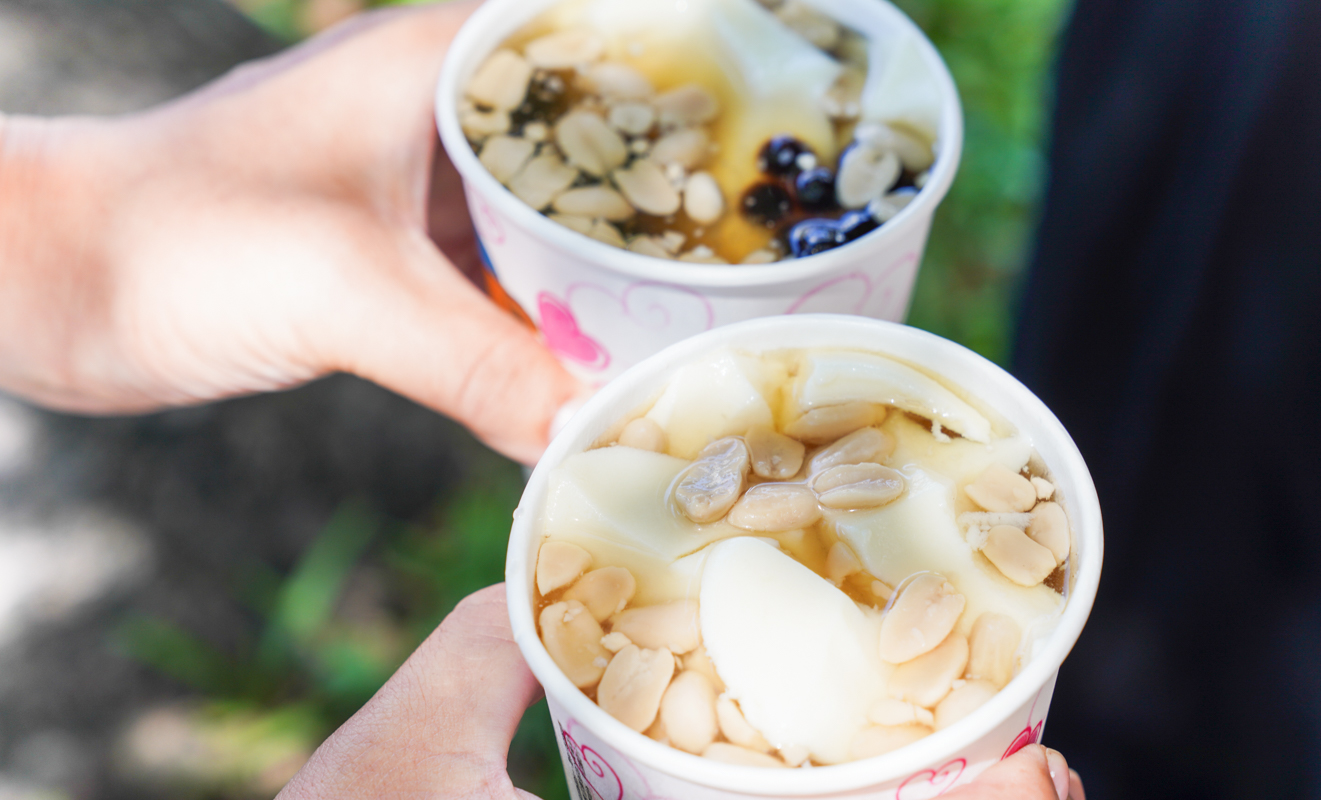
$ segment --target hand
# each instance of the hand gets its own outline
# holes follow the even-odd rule
[[[524,662],[509,629],[503,584],[482,590],[465,599],[370,701],[324,743],[278,797],[289,800],[379,797],[436,797],[529,798],[533,796],[512,787],[506,768],[506,754],[523,710],[540,696],[540,689]],[[1033,744],[986,771],[975,782],[945,795],[950,800],[1085,800],[1080,783],[1059,754]]]
[[[246,65],[201,90],[148,112],[115,119],[0,120],[0,387],[62,409],[95,413],[134,412],[289,386],[335,371],[355,372],[454,417],[495,448],[527,463],[540,456],[554,412],[582,390],[531,333],[488,301],[461,273],[476,269],[476,249],[458,177],[439,145],[434,129],[433,92],[447,45],[475,4],[460,3],[368,14],[275,58]]]

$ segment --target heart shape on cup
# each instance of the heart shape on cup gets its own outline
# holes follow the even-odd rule
[[[1002,756],[1001,760],[1006,759],[1026,746],[1039,742],[1042,730],[1044,724],[1044,720],[1038,721],[1034,729],[1029,720],[1028,726],[1018,733],[1016,737]]]
[[[597,341],[583,332],[570,308],[562,301],[547,292],[541,292],[538,297],[538,312],[540,319],[540,329],[549,349],[562,357],[578,363],[589,369],[604,370],[610,363],[610,355]]]
[[[939,767],[918,772],[906,779],[896,791],[895,800],[928,800],[942,795],[954,787],[967,766],[966,758],[957,758]]]

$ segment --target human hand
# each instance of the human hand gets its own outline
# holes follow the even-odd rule
[[[148,112],[114,119],[0,120],[0,387],[54,407],[92,413],[135,412],[290,386],[337,370],[359,374],[456,418],[494,448],[527,463],[540,456],[555,411],[583,390],[528,330],[489,302],[461,273],[477,269],[476,249],[459,179],[439,145],[433,124],[434,88],[448,43],[476,4],[459,3],[368,14],[275,58],[246,65],[192,94]]]
[[[531,798],[529,794],[513,787],[507,774],[506,757],[514,731],[525,708],[540,696],[540,689],[521,657],[509,628],[503,584],[483,589],[464,600],[368,703],[326,741],[278,797],[287,800],[381,797],[434,797]],[[987,770],[977,780],[944,796],[950,800],[1085,800],[1080,783],[1059,754],[1033,744]]]

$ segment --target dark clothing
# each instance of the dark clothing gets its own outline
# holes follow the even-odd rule
[[[1045,737],[1083,774],[1090,800],[1284,797],[1321,799],[1321,221],[1321,2],[1311,0],[1079,0],[1061,50],[1047,198],[1017,336],[1015,372],[1056,412],[1077,441],[1096,479],[1105,518],[1107,555],[1095,611],[1058,684]]]

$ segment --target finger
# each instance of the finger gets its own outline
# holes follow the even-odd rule
[[[480,591],[464,600],[368,703],[323,744],[280,796],[288,800],[401,796],[529,798],[510,784],[504,760],[523,711],[540,695],[540,689],[524,663],[509,630],[503,584]]]
[[[1069,784],[1069,800],[1085,800],[1086,797],[1081,778],[1078,772],[1074,770],[1069,770],[1070,781]]]
[[[1046,749],[1038,745],[1030,745],[986,770],[973,782],[946,795],[947,800],[1063,800],[1068,794],[1060,794],[1052,777]]]
[[[548,443],[550,424],[560,408],[587,389],[570,375],[525,325],[495,306],[444,259],[420,231],[405,234],[403,263],[395,270],[382,269],[375,274],[375,289],[359,294],[357,318],[342,328],[338,346],[348,369],[453,417],[495,449],[528,465],[536,462]]]

